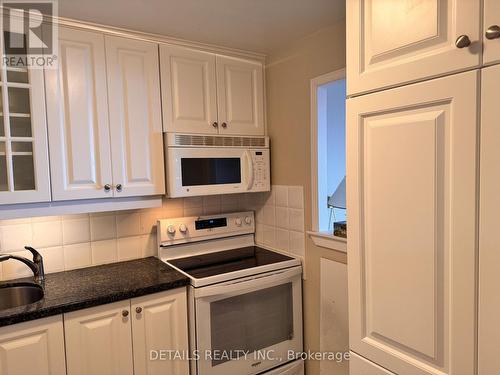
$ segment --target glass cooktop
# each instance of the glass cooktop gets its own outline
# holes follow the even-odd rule
[[[192,256],[184,258],[171,259],[167,262],[195,278],[203,278],[246,269],[292,260],[293,258],[255,246],[251,246],[241,248]]]

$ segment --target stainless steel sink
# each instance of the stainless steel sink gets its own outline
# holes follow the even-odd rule
[[[42,287],[36,284],[30,283],[18,283],[12,284],[0,285],[0,310],[12,308],[29,304],[34,303],[40,300],[44,297],[44,292]]]

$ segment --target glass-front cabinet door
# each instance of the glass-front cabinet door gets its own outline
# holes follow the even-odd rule
[[[50,194],[47,139],[43,72],[41,68],[34,69],[16,66],[9,66],[4,63],[6,54],[6,39],[11,37],[11,32],[0,33],[0,42],[3,60],[0,66],[0,204],[28,203],[50,201]],[[21,38],[25,37],[21,33]]]

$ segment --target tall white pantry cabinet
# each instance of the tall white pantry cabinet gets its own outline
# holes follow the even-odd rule
[[[500,345],[497,338],[500,334],[500,299],[498,289],[500,282],[500,116],[497,91],[500,80],[500,15],[500,7],[495,0],[412,1],[408,0],[348,0],[347,5],[347,185],[350,348],[353,354],[350,369],[352,375],[392,374],[407,375],[472,375],[488,375],[498,373],[500,366]]]

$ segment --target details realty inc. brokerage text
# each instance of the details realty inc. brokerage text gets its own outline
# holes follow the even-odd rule
[[[242,350],[210,350],[202,351],[198,350],[190,351],[183,351],[175,350],[162,349],[158,350],[150,350],[149,360],[154,361],[195,360],[193,361],[203,360],[221,362],[236,360],[271,361],[290,361],[300,359],[304,360],[329,361],[341,362],[350,360],[350,354],[348,351],[344,352],[298,352],[291,350],[287,351],[285,358],[274,350],[260,350],[256,351]]]

